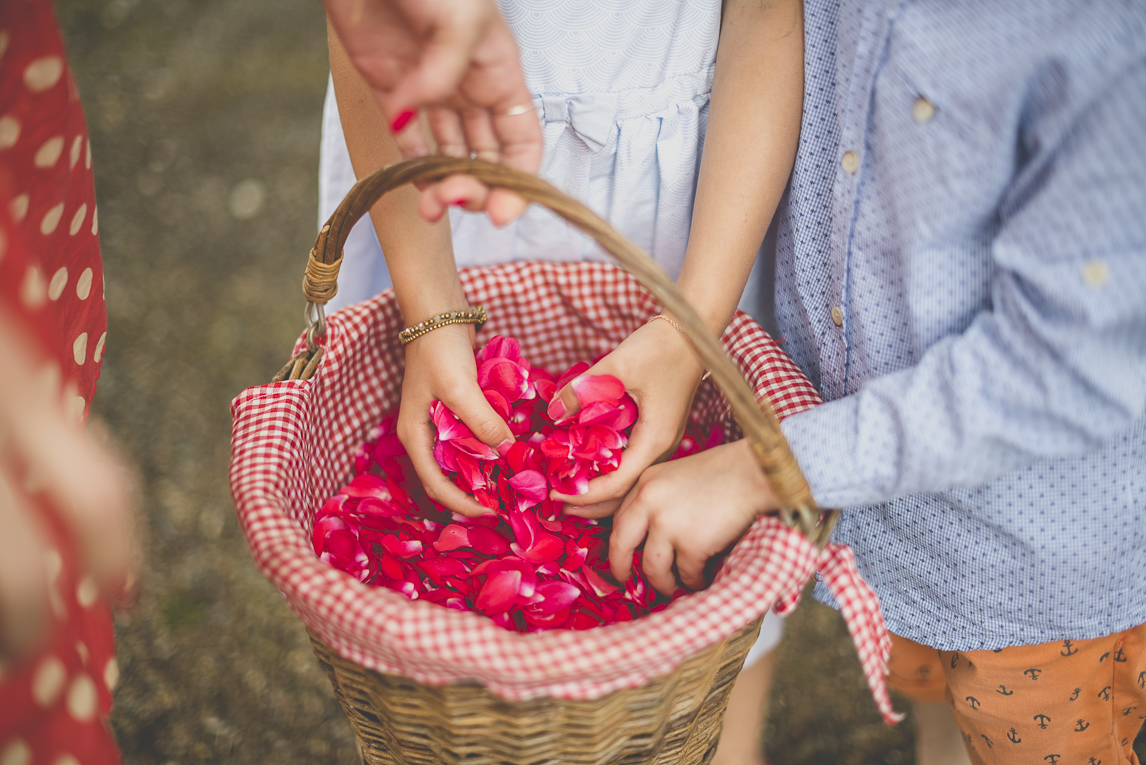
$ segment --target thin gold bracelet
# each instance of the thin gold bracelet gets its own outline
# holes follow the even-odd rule
[[[401,330],[398,335],[400,343],[404,346],[421,336],[441,327],[454,324],[467,323],[475,323],[475,328],[480,330],[488,318],[485,308],[481,306],[476,306],[466,310],[446,312],[435,315],[424,321]]]
[[[662,313],[654,316],[645,323],[649,324],[659,319],[663,319],[671,326],[687,338],[687,333],[680,327],[678,323],[669,316]],[[702,381],[708,379],[710,376],[710,371],[706,368],[701,380]]]

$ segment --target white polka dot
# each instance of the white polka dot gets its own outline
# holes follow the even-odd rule
[[[113,691],[118,682],[120,674],[117,661],[113,656],[107,663],[104,672],[104,681],[109,691]]]
[[[47,301],[47,286],[42,275],[36,266],[30,266],[26,272],[24,281],[21,287],[20,298],[25,307],[33,310],[42,307]]]
[[[74,421],[82,424],[84,412],[87,406],[87,401],[83,396],[77,395],[73,395],[68,401],[66,405],[66,414]]]
[[[24,73],[24,81],[27,87],[36,92],[40,92],[52,87],[59,81],[63,73],[64,67],[62,59],[55,56],[36,59],[29,64]]]
[[[12,199],[10,206],[10,212],[15,222],[19,223],[23,221],[27,214],[30,202],[28,194],[22,194]]]
[[[63,562],[62,557],[58,551],[54,549],[49,549],[45,555],[45,564],[49,582],[54,583],[62,569]]]
[[[80,761],[75,757],[69,754],[62,754],[55,759],[52,765],[81,765]]]
[[[39,168],[44,169],[53,167],[57,162],[62,153],[64,142],[63,136],[56,136],[49,139],[43,143],[34,156],[34,165]]]
[[[81,300],[85,300],[89,297],[93,278],[93,270],[89,267],[82,272],[76,284],[76,295]]]
[[[73,344],[73,354],[76,364],[81,365],[85,363],[87,356],[87,349],[88,335],[85,331],[77,337]]]
[[[91,150],[90,137],[86,142],[86,149],[85,168],[90,169],[92,164],[91,155]]]
[[[81,580],[77,587],[76,596],[79,603],[85,608],[91,608],[95,603],[99,594],[99,589],[94,579],[89,575],[85,575]]]
[[[42,234],[46,236],[52,234],[56,229],[62,216],[64,204],[61,202],[49,210],[44,216],[41,222],[40,229]]]
[[[97,698],[97,690],[94,682],[89,675],[82,673],[75,677],[68,690],[66,704],[70,716],[77,722],[86,722],[94,718],[96,712]]]
[[[106,330],[98,340],[93,356],[93,361],[98,364],[102,358],[102,354],[104,350],[106,337]]]
[[[9,115],[0,118],[0,150],[11,148],[17,143],[21,130],[21,126],[18,120]]]
[[[98,235],[98,207],[93,207],[93,215],[91,231],[92,235]]]
[[[45,709],[52,706],[58,699],[67,678],[66,668],[61,660],[55,656],[50,656],[41,662],[33,677],[32,686],[32,694],[34,702]]]
[[[73,169],[78,161],[83,147],[83,135],[77,135],[74,139],[70,148],[69,161],[69,169]]]
[[[0,765],[29,765],[32,761],[32,751],[29,745],[21,739],[15,739],[6,743],[0,751]]]
[[[68,275],[66,267],[61,267],[53,276],[49,284],[48,291],[48,298],[53,301],[57,300],[62,293],[67,283]]]
[[[83,203],[77,210],[72,219],[69,230],[70,235],[75,236],[80,229],[86,217],[87,209],[86,203]]]
[[[75,648],[82,662],[86,665],[90,658],[90,654],[86,645],[81,641],[77,641]]]

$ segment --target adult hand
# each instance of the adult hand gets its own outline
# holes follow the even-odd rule
[[[397,431],[428,496],[435,501],[463,515],[476,516],[494,512],[463,491],[447,478],[433,456],[436,428],[428,415],[431,401],[440,400],[466,424],[477,438],[496,450],[504,451],[514,440],[509,427],[490,405],[479,387],[473,348],[474,329],[468,325],[449,325],[428,333],[406,345],[406,361]]]
[[[428,124],[441,154],[459,157],[475,156],[535,175],[540,165],[543,143],[540,127],[522,71],[516,42],[492,0],[325,0],[328,17],[352,63],[368,84],[391,129],[403,157],[430,154],[430,146],[416,113],[426,107]],[[434,186],[423,197],[422,214],[434,221],[447,206],[465,198],[471,209],[484,209],[495,223],[503,224],[519,216],[527,206],[524,199],[499,189],[488,193],[481,187],[463,197]]]
[[[701,452],[692,456],[648,468],[625,498],[615,515],[609,546],[610,571],[619,582],[630,577],[634,550],[644,541],[642,568],[654,588],[668,596],[677,588],[673,564],[684,586],[694,590],[704,587],[704,567],[709,558],[721,552],[742,535],[760,513],[778,509],[779,503],[766,477],[757,463],[746,438]]]
[[[553,492],[550,497],[568,503],[564,511],[581,517],[598,518],[612,514],[641,474],[652,464],[670,456],[682,436],[695,390],[704,370],[687,338],[665,320],[650,322],[634,332],[612,352],[584,374],[591,375],[609,374],[621,379],[638,406],[639,414],[617,470],[591,480],[586,494],[570,495]],[[554,398],[549,409],[551,416],[559,417],[563,408],[568,416],[578,411],[579,406],[571,385],[566,385]]]
[[[0,377],[0,658],[25,654],[43,637],[47,626],[47,538],[36,508],[38,503],[50,505],[69,532],[84,570],[92,575],[103,593],[113,599],[123,596],[128,588],[134,556],[134,515],[125,466],[66,413],[57,374],[52,374],[47,365],[40,364],[12,323],[0,315],[0,358],[5,358],[5,372]]]

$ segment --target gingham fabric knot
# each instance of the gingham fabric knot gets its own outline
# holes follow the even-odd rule
[[[829,588],[840,606],[840,610],[857,651],[868,686],[885,722],[891,725],[901,721],[905,715],[893,710],[886,683],[887,664],[891,649],[891,641],[879,605],[877,596],[857,570],[854,553],[849,546],[830,542],[820,554],[817,570],[822,580]]]

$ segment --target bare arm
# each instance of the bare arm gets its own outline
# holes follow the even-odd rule
[[[793,165],[799,137],[803,98],[803,9],[801,0],[729,0],[725,4],[707,130],[685,261],[677,285],[715,335],[721,334],[733,316],[760,245],[782,195]]]
[[[432,400],[441,400],[465,422],[479,439],[494,447],[513,438],[508,426],[493,410],[478,387],[473,353],[474,329],[471,325],[452,325],[432,331],[407,345],[398,433],[429,496],[464,515],[485,514],[486,509],[451,483],[443,474],[433,456],[435,431],[427,413]],[[399,306],[407,326],[442,312],[470,307],[457,275],[448,219],[429,223],[418,214],[420,193],[409,186],[389,192],[371,210],[371,219],[387,261]],[[343,129],[355,174],[360,178],[402,157],[366,82],[352,64],[332,23],[328,28],[331,69]]]
[[[760,245],[782,195],[793,164],[798,143],[803,97],[803,9],[801,0],[729,0],[725,4],[707,130],[685,261],[677,285],[715,336],[719,336],[731,320]],[[577,497],[554,495],[580,507],[569,509],[576,514],[598,517],[612,513],[646,467],[671,452],[682,431],[691,400],[703,370],[686,339],[666,321],[657,321],[639,329],[589,373],[612,374],[622,379],[640,407],[640,416],[618,471],[591,481],[588,493]],[[561,403],[572,412],[577,401],[569,387],[561,392]]]

